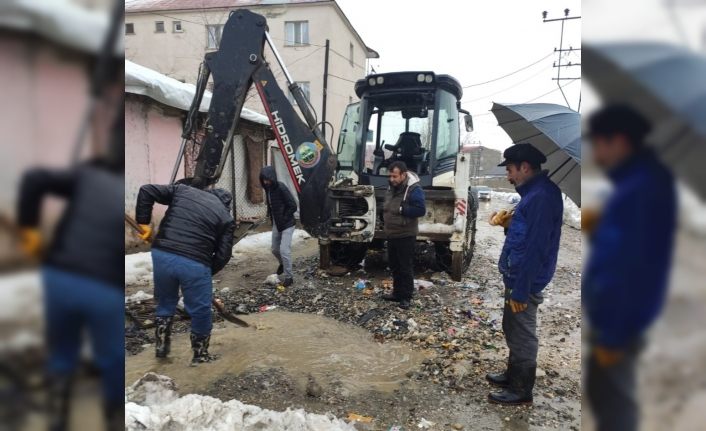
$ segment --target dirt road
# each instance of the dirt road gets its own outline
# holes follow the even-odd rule
[[[485,373],[502,368],[507,354],[501,329],[502,283],[496,265],[504,237],[501,229],[486,223],[490,211],[509,206],[507,202],[496,200],[481,204],[475,257],[462,282],[457,283],[426,266],[428,249],[420,248],[416,278],[432,281],[434,286],[419,291],[410,310],[404,311],[378,298],[388,276],[382,255],[368,254],[364,268],[340,277],[331,277],[317,270],[318,251],[315,239],[298,240],[294,249],[296,285],[284,290],[262,284],[264,279],[277,267],[265,243],[238,254],[219,276],[214,290],[230,309],[246,310],[254,314],[243,316],[254,328],[240,329],[220,321],[215,324],[212,351],[223,355],[216,363],[189,368],[188,334],[176,335],[171,362],[157,363],[153,357],[150,331],[131,330],[127,343],[132,354],[126,361],[127,384],[149,370],[173,377],[183,393],[192,392],[210,395],[225,400],[232,399],[274,410],[300,406],[310,412],[329,413],[345,418],[351,413],[373,418],[372,422],[357,424],[359,429],[387,430],[394,425],[416,430],[419,424],[434,423],[427,429],[506,430],[580,429],[581,324],[580,303],[581,236],[577,230],[564,226],[557,273],[545,292],[546,300],[539,310],[539,368],[534,407],[507,408],[488,404],[485,397],[491,388],[484,380]],[[150,285],[128,286],[128,296],[139,289],[151,294]],[[359,279],[368,280],[369,289],[359,290],[352,285]],[[262,305],[277,305],[277,310],[256,314]],[[181,332],[188,330],[188,320],[176,326]]]

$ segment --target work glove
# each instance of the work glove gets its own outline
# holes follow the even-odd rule
[[[601,346],[594,346],[592,352],[599,366],[604,367],[609,367],[613,366],[617,364],[623,359],[624,355],[624,351],[615,349],[611,349]]]
[[[509,210],[501,210],[498,212],[496,212],[491,215],[490,224],[494,226],[501,226],[506,229],[509,227],[513,214],[513,210],[507,211]]]
[[[42,247],[42,238],[39,229],[35,228],[21,228],[19,235],[20,236],[19,247],[24,255],[29,258],[37,258],[41,255]]]
[[[508,304],[513,313],[517,313],[525,311],[527,309],[528,305],[527,303],[523,303],[516,301],[512,299],[508,299],[510,300],[506,300],[506,304]]]
[[[142,240],[148,243],[150,242],[152,235],[152,227],[148,224],[140,224],[139,226],[142,232],[137,235],[142,239]]]

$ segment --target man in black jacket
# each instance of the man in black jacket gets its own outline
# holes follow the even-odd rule
[[[156,312],[156,357],[165,358],[169,353],[172,321],[178,301],[180,285],[183,294],[185,309],[191,317],[191,342],[193,353],[192,364],[209,362],[217,358],[208,352],[212,323],[211,303],[212,299],[212,275],[220,271],[231,259],[235,223],[228,209],[233,197],[223,189],[204,191],[184,184],[164,185],[149,184],[141,187],[137,198],[136,219],[143,231],[141,238],[148,241],[152,233],[150,225],[152,209],[155,202],[168,206],[152,245],[152,252],[155,296],[158,302]]]
[[[296,222],[294,216],[297,210],[297,204],[292,195],[283,183],[278,182],[274,168],[270,166],[266,166],[261,170],[260,177],[261,186],[265,189],[268,214],[271,218],[273,227],[272,232],[272,242],[271,251],[280,264],[277,270],[277,276],[284,274],[283,286],[287,287],[293,284],[291,245]]]

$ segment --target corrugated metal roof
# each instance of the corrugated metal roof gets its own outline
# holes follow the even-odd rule
[[[264,5],[277,5],[328,2],[332,0],[126,0],[125,9],[125,13],[161,11],[201,9],[213,9],[235,7],[242,7]]]

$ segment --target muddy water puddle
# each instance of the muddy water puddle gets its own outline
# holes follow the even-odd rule
[[[243,316],[251,328],[237,328],[233,325],[213,329],[210,352],[221,355],[216,362],[190,367],[191,352],[188,333],[173,336],[171,357],[163,363],[154,358],[154,348],[149,348],[137,355],[126,358],[126,383],[130,384],[149,371],[169,376],[176,380],[182,393],[202,392],[213,382],[228,374],[237,375],[250,368],[280,368],[304,388],[308,375],[313,376],[324,388],[333,384],[339,385],[352,393],[374,390],[388,393],[397,388],[401,382],[407,380],[406,373],[417,368],[426,356],[424,352],[411,349],[402,343],[390,342],[381,344],[374,341],[371,334],[362,328],[317,315],[276,311]]]

